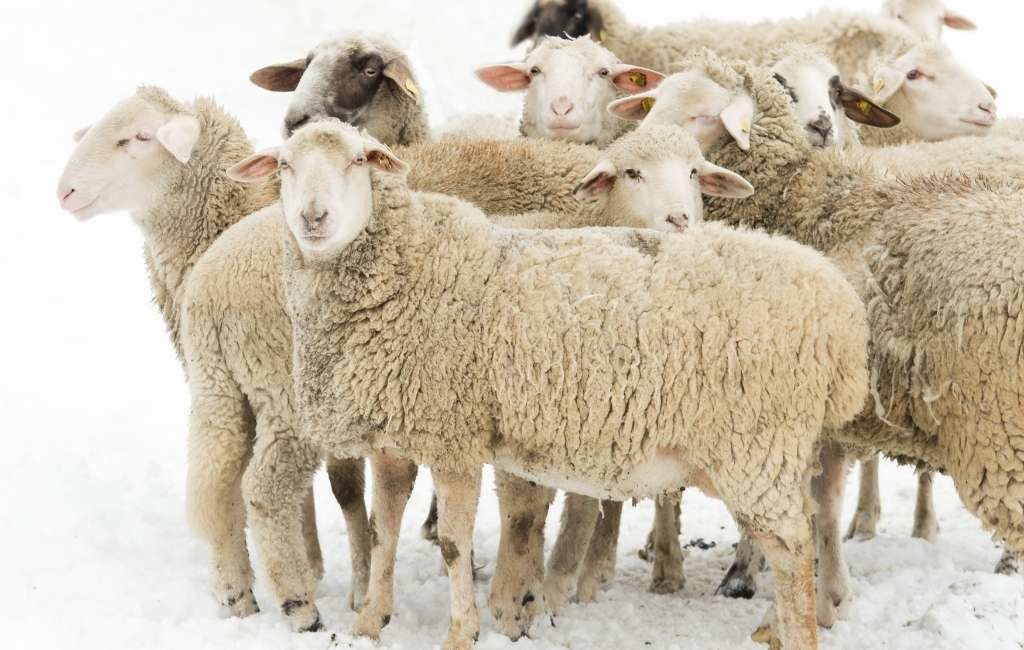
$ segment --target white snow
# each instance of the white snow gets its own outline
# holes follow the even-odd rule
[[[71,135],[141,83],[161,84],[182,99],[210,93],[239,115],[259,146],[276,142],[287,99],[249,85],[248,73],[265,64],[297,58],[322,37],[340,29],[364,28],[391,33],[413,53],[435,124],[458,112],[514,112],[520,99],[495,93],[472,79],[474,65],[518,57],[505,46],[527,3],[450,0],[428,2],[329,0],[218,2],[151,0],[55,0],[4,4],[0,30],[4,69],[2,193],[8,207],[0,224],[0,296],[0,411],[4,418],[0,481],[0,646],[7,648],[308,648],[340,647],[406,649],[438,646],[447,624],[447,581],[439,575],[439,554],[417,534],[430,497],[425,471],[407,510],[397,572],[396,615],[378,645],[346,634],[355,616],[343,606],[349,574],[346,532],[323,475],[317,478],[318,518],[328,569],[317,598],[330,633],[293,635],[258,577],[257,594],[264,613],[244,620],[224,618],[208,591],[207,553],[185,526],[183,498],[188,402],[183,377],[151,299],[137,229],[124,214],[103,216],[83,226],[57,208],[56,180],[72,146]],[[822,634],[822,648],[1024,649],[1024,590],[1020,579],[992,575],[1000,551],[961,506],[948,478],[935,483],[941,534],[934,545],[909,538],[916,481],[909,470],[883,466],[883,516],[878,539],[846,544],[856,597],[845,620]],[[478,584],[478,602],[484,609],[480,648],[756,648],[747,638],[767,608],[768,575],[753,602],[712,597],[738,535],[723,506],[692,491],[685,497],[683,542],[700,537],[717,546],[688,552],[686,589],[673,596],[648,595],[649,567],[636,557],[653,515],[650,502],[625,510],[617,581],[593,606],[574,606],[515,645],[496,633],[486,607],[486,580]],[[954,3],[981,26],[977,34],[947,32],[947,42],[999,92],[1002,115],[1024,115],[1024,90],[1019,81],[1019,27],[1024,5],[991,0]],[[730,0],[718,3],[632,0],[629,14],[648,24],[700,15],[744,19],[802,13],[822,5],[875,11],[876,0]],[[497,550],[497,507],[489,487],[481,503],[476,538],[478,559],[492,560]],[[549,517],[549,539],[557,530],[557,507]],[[849,490],[846,516],[852,511],[855,488]]]

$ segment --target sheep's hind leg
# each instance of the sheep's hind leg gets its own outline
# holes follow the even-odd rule
[[[437,495],[435,491],[432,496],[430,508],[426,519],[421,527],[421,535],[425,540],[438,543],[438,534],[437,530],[438,522],[438,510]]]
[[[265,431],[261,420],[257,425],[257,442],[253,459],[243,479],[243,487],[253,534],[269,579],[271,590],[293,629],[297,631],[316,631],[323,628],[315,602],[316,579],[310,563],[303,534],[303,507],[313,476],[320,463],[318,452],[296,438],[293,431],[273,432]]]
[[[328,458],[327,468],[332,491],[345,519],[349,539],[351,575],[348,604],[351,609],[358,611],[364,603],[368,586],[370,567],[370,539],[369,524],[364,497],[365,488],[364,461],[360,459],[346,459]]]
[[[448,634],[442,650],[467,650],[473,646],[479,635],[480,627],[479,612],[476,606],[473,584],[473,565],[472,561],[473,533],[480,491],[480,468],[469,474],[454,474],[432,472],[438,497],[438,518],[439,545],[448,571],[450,591],[450,620]]]
[[[303,532],[309,564],[317,581],[321,580],[324,575],[324,568],[322,552],[319,541],[316,523],[316,512],[313,491],[311,487],[307,492],[303,504],[303,513],[302,518]]]
[[[682,492],[673,492],[661,496],[656,500],[655,515],[655,550],[652,580],[649,590],[654,593],[667,594],[681,590],[685,584],[683,569],[684,558],[679,539],[681,528],[680,520],[681,500]]]
[[[259,608],[252,590],[254,578],[245,536],[246,513],[242,492],[242,477],[251,458],[255,421],[248,403],[233,382],[226,380],[215,390],[204,391],[202,380],[198,375],[193,383],[193,401],[190,425],[189,454],[186,495],[188,519],[192,527],[210,546],[214,580],[213,589],[216,598],[232,615],[244,617],[258,612]]]
[[[752,599],[757,592],[756,574],[766,567],[766,560],[763,552],[750,535],[745,532],[741,531],[741,537],[735,551],[734,560],[714,594],[734,598]]]
[[[500,471],[494,471],[502,525],[494,576],[491,585],[489,605],[497,630],[515,640],[526,635],[536,617],[543,611],[544,553],[544,528],[549,507],[554,497],[554,491]]]
[[[808,536],[798,535],[804,541],[784,540],[774,535],[762,534],[757,536],[757,541],[765,553],[775,578],[776,603],[774,621],[769,625],[764,623],[752,636],[753,641],[768,642],[773,649],[780,647],[786,650],[808,650],[817,648],[817,630],[814,576],[814,549],[809,537],[809,522],[807,522]]]
[[[566,493],[563,509],[560,531],[548,563],[544,587],[545,600],[548,611],[552,614],[557,614],[572,595],[577,585],[582,564],[596,525],[599,514],[599,500],[575,494]]]
[[[817,505],[817,514],[814,518],[818,561],[817,610],[818,624],[829,629],[842,614],[849,597],[849,572],[842,553],[841,526],[843,496],[848,467],[844,454],[836,445],[825,443],[820,454],[822,473],[812,479],[811,490]]]
[[[394,589],[394,567],[402,517],[417,475],[417,466],[408,461],[381,453],[371,459],[373,481],[372,512],[369,521],[370,555],[370,575],[366,603],[360,611],[353,629],[353,634],[378,639],[381,631],[390,621],[393,611]]]
[[[623,501],[602,500],[600,508],[599,518],[589,545],[577,586],[577,600],[586,603],[595,601],[599,591],[614,580],[616,565],[616,559]]]
[[[939,530],[936,513],[934,508],[933,487],[933,472],[923,470],[918,473],[918,489],[915,507],[912,537],[932,542],[936,540]]]
[[[876,455],[870,459],[860,462],[860,477],[858,501],[855,513],[844,538],[848,540],[856,538],[864,540],[876,537],[880,513],[879,474],[880,457]]]

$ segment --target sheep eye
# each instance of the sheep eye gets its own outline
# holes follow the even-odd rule
[[[915,80],[920,78],[924,76],[922,72],[916,69],[914,69],[907,73],[907,79],[911,80]]]
[[[695,168],[691,170],[691,174],[690,177],[691,179],[695,179],[696,178],[698,174],[698,170]]]
[[[367,159],[365,155],[359,155],[361,156],[357,156],[353,161],[353,164],[358,165],[362,165],[366,163]]]
[[[626,176],[632,180],[641,180],[641,175],[640,171],[630,168],[632,169],[626,169],[625,172]]]
[[[280,160],[279,163],[279,170],[287,170],[291,168],[289,163],[288,162],[284,160]]]
[[[135,139],[141,142],[147,142],[151,140],[150,136],[140,133],[135,136]]]
[[[536,76],[541,74],[541,70],[538,66],[534,66],[530,69],[529,74],[532,76]]]
[[[364,74],[371,77],[376,75],[378,71],[377,72],[377,68],[369,67],[364,70]]]
[[[607,68],[603,68],[599,70],[599,75],[602,77],[606,77],[610,74],[610,70]]]
[[[130,138],[125,138],[118,140],[116,144],[117,147],[122,148],[128,145],[130,141]]]

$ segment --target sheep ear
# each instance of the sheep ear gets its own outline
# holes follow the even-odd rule
[[[82,128],[76,131],[72,136],[74,142],[77,143],[81,141],[85,136],[91,127],[91,125]]]
[[[906,76],[897,69],[889,66],[882,66],[873,74],[872,88],[873,100],[879,104],[883,104],[889,101],[899,90],[902,86]]]
[[[642,121],[653,108],[657,100],[656,90],[653,90],[648,92],[635,95],[616,100],[610,103],[607,108],[608,112],[625,120]]]
[[[615,165],[609,160],[605,159],[600,161],[597,165],[581,182],[575,189],[573,194],[577,200],[596,199],[607,195],[615,183],[617,172]]]
[[[534,35],[536,27],[536,19],[539,9],[536,1],[512,36],[511,47],[515,47],[522,42]]]
[[[963,16],[947,9],[942,19],[944,24],[952,29],[969,31],[973,31],[978,28],[974,22]]]
[[[639,93],[654,89],[664,80],[665,75],[650,69],[623,64],[612,67],[611,74],[612,83],[620,90],[629,93]]]
[[[389,79],[403,92],[419,104],[420,96],[419,90],[413,79],[413,76],[408,64],[403,58],[399,57],[392,60],[384,67],[383,72],[384,76]]]
[[[192,152],[198,140],[200,132],[199,122],[194,116],[180,115],[174,117],[158,129],[156,135],[158,141],[182,164],[187,164],[191,158]]]
[[[698,169],[698,176],[701,192],[709,196],[740,199],[753,195],[755,191],[753,186],[741,176],[731,171],[708,162],[704,161]]]
[[[529,87],[531,80],[526,64],[522,63],[507,63],[483,66],[476,70],[476,76],[487,85],[500,92],[514,92],[523,90]]]
[[[410,165],[399,159],[384,145],[376,143],[367,147],[366,154],[367,163],[374,168],[384,172],[396,174],[402,174],[407,173]]]
[[[984,84],[986,88],[991,95],[993,99],[998,99],[998,93],[994,87],[988,84]]]
[[[750,148],[750,136],[754,113],[754,104],[752,99],[744,94],[740,94],[720,113],[720,118],[727,131],[736,142],[740,149],[748,152]]]
[[[852,88],[842,85],[839,90],[838,101],[843,108],[846,116],[852,121],[879,128],[891,128],[900,124],[901,120],[897,115],[879,106],[862,93]]]
[[[270,176],[278,171],[280,151],[277,147],[264,150],[252,155],[233,166],[226,171],[226,175],[232,180],[244,183],[250,183],[258,181]]]
[[[260,69],[250,75],[250,81],[260,87],[273,92],[290,92],[296,89],[307,66],[307,59],[297,59],[297,60],[281,64],[268,66]]]

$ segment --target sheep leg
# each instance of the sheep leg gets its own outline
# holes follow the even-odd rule
[[[758,630],[752,635],[752,639],[759,642],[768,642],[771,648],[781,648],[785,650],[812,650],[817,648],[817,630],[814,575],[814,547],[809,541],[809,522],[803,522],[808,536],[801,534],[796,537],[807,541],[785,540],[775,535],[765,534],[756,535],[757,542],[764,551],[775,578],[775,605]]]
[[[489,605],[497,629],[515,641],[526,635],[536,617],[543,611],[544,551],[544,528],[548,509],[554,497],[554,490],[540,486],[500,471],[494,471],[502,525],[495,571],[490,590]]]
[[[746,532],[741,531],[741,538],[736,547],[734,561],[714,594],[734,598],[752,599],[757,590],[756,574],[765,568],[766,562],[764,554],[760,548]]]
[[[545,600],[549,613],[556,615],[572,595],[577,583],[585,553],[593,536],[599,513],[599,500],[588,497],[567,493],[564,502],[560,531],[548,563],[544,587]]]
[[[812,479],[811,490],[817,505],[817,513],[814,519],[818,564],[817,604],[817,620],[822,627],[830,628],[841,615],[849,596],[849,572],[842,552],[841,525],[843,496],[848,467],[845,456],[839,446],[826,442],[820,452],[822,473]]]
[[[1007,575],[1011,576],[1024,574],[1024,552],[1014,552],[1005,547],[1003,553],[995,569],[995,573],[1002,575]]]
[[[614,579],[616,564],[616,558],[623,502],[619,501],[604,500],[601,502],[600,515],[590,542],[577,586],[577,597],[580,602],[594,602],[599,591]]]
[[[316,580],[320,581],[324,575],[324,568],[322,552],[319,541],[316,523],[316,512],[313,491],[311,487],[306,493],[303,505],[302,523],[303,527],[303,535],[305,542],[308,560]]]
[[[293,432],[266,431],[262,420],[257,423],[257,442],[252,461],[243,478],[243,487],[252,531],[269,579],[271,590],[294,631],[315,631],[323,628],[314,598],[317,581],[310,565],[303,534],[303,506],[314,475],[321,459],[315,450],[295,438]]]
[[[193,382],[193,403],[190,424],[189,455],[186,496],[188,520],[193,529],[210,547],[214,580],[213,589],[216,599],[234,616],[247,616],[260,611],[252,591],[254,578],[245,535],[246,514],[242,491],[242,478],[251,457],[255,424],[251,409],[236,385],[226,378],[216,386],[217,390],[206,390],[206,381],[212,381],[211,377],[201,377],[197,374]]]
[[[657,497],[655,507],[655,550],[652,580],[649,590],[654,593],[663,594],[673,593],[682,589],[685,583],[683,568],[684,559],[679,540],[681,529],[680,518],[681,500],[682,492],[673,492]]]
[[[647,562],[653,562],[655,558],[656,520],[652,522],[644,547],[643,545],[637,552],[639,558]]]
[[[870,459],[860,463],[860,479],[858,501],[856,511],[844,539],[870,539],[876,536],[878,523],[880,518],[879,471],[879,458],[877,455]]]
[[[438,507],[436,491],[432,496],[430,508],[426,519],[421,527],[421,535],[425,540],[437,543],[438,539],[437,525],[438,519]]]
[[[329,458],[327,464],[328,474],[333,493],[346,521],[349,543],[351,565],[351,577],[348,604],[352,610],[358,611],[365,601],[368,585],[370,566],[370,531],[364,496],[365,488],[364,463],[363,459],[343,459]]]
[[[360,609],[352,634],[379,639],[381,630],[389,623],[393,612],[394,588],[394,567],[402,517],[414,484],[418,469],[416,464],[380,452],[371,459],[373,478],[372,512],[369,521],[370,555],[370,574],[365,605]]]
[[[918,474],[918,488],[914,516],[914,523],[912,537],[934,542],[939,531],[936,514],[934,509],[933,488],[933,472],[921,470]]]
[[[439,544],[448,573],[450,590],[450,620],[448,634],[442,650],[466,650],[472,647],[479,636],[480,622],[473,585],[473,533],[480,491],[481,472],[479,468],[470,474],[449,474],[436,471],[432,472],[438,499],[438,522]]]

